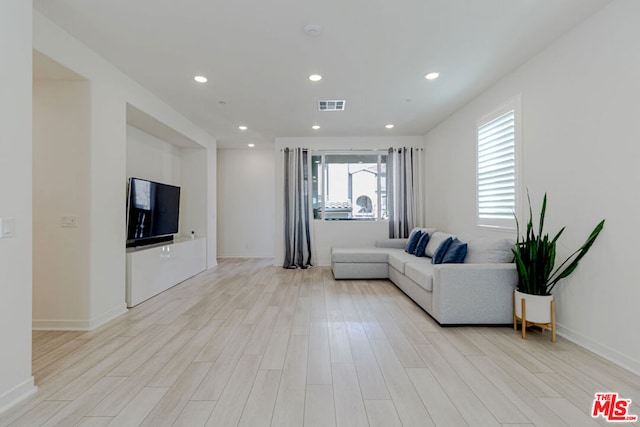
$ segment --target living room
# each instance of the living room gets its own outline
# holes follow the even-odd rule
[[[123,219],[124,184],[127,173],[128,124],[157,138],[158,128],[178,133],[164,139],[185,137],[206,153],[206,167],[197,173],[209,184],[200,190],[206,200],[193,221],[200,225],[199,234],[207,236],[208,268],[215,268],[218,258],[273,258],[276,265],[282,265],[281,210],[281,148],[292,147],[332,149],[353,148],[387,149],[391,144],[423,147],[425,164],[424,225],[457,232],[476,231],[475,145],[478,120],[515,98],[521,111],[522,138],[519,178],[529,192],[536,207],[546,191],[549,198],[548,227],[555,230],[567,224],[562,254],[577,245],[599,219],[606,218],[607,225],[592,251],[556,293],[559,335],[636,374],[640,372],[640,342],[625,330],[638,322],[634,303],[640,295],[632,269],[633,239],[628,237],[640,210],[640,201],[633,196],[638,179],[634,163],[640,148],[633,142],[640,137],[640,130],[635,119],[640,59],[635,43],[640,36],[640,7],[633,1],[612,1],[492,84],[423,135],[396,137],[276,137],[273,144],[246,151],[219,146],[213,137],[67,33],[30,5],[17,0],[2,4],[2,22],[3,56],[10,58],[2,72],[4,94],[0,103],[3,120],[1,168],[3,203],[0,216],[15,218],[15,237],[0,240],[1,269],[0,332],[3,342],[0,367],[0,409],[33,391],[31,356],[33,250],[31,223],[36,213],[32,209],[32,185],[35,175],[32,157],[32,52],[43,54],[79,76],[90,85],[86,111],[92,124],[88,132],[89,147],[82,167],[90,167],[88,186],[79,194],[91,219],[79,223],[88,239],[82,240],[90,267],[81,274],[87,284],[87,311],[80,316],[93,328],[124,312],[124,288],[111,284],[123,282],[125,276]],[[320,266],[329,264],[329,247],[337,245],[365,246],[387,236],[384,222],[314,222],[319,239],[314,249]],[[483,231],[488,235],[515,235],[511,232]],[[191,168],[188,159],[181,170]]]

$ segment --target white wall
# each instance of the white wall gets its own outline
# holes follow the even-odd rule
[[[112,82],[92,78],[90,158],[90,275],[89,279],[90,297],[90,315],[88,329],[92,329],[126,312],[124,277],[125,269],[125,228],[124,201],[126,197],[124,176],[126,167],[126,107],[119,93],[112,88]]]
[[[192,230],[198,237],[207,235],[207,217],[206,212],[208,212],[207,196],[209,187],[216,184],[209,184],[207,177],[207,150],[195,148],[181,148],[181,184],[182,182],[181,194],[180,232],[184,236],[189,236]],[[209,266],[217,264],[215,262]],[[214,195],[216,194],[214,186]]]
[[[44,80],[34,81],[33,94],[33,328],[87,328],[86,320],[90,318],[89,289],[86,285],[89,280],[90,265],[89,248],[90,218],[89,190],[90,90],[89,83],[85,81]],[[76,216],[77,228],[62,227],[62,216]]]
[[[218,208],[218,256],[224,258],[234,257],[247,258],[274,258],[274,217],[275,213],[274,196],[274,152],[270,149],[241,149],[218,149],[218,174],[217,179],[219,203]]]
[[[284,201],[283,191],[284,183],[282,149],[286,147],[301,147],[313,150],[350,150],[387,149],[391,147],[421,147],[425,144],[423,138],[419,137],[325,137],[303,138],[277,138],[275,142],[275,229],[276,265],[282,265],[284,260],[284,215],[283,211]],[[315,265],[327,266],[331,264],[330,255],[331,247],[347,246],[354,247],[373,245],[376,240],[388,238],[388,221],[332,221],[312,220],[312,227],[311,231],[313,244],[312,250]]]
[[[639,183],[637,162],[640,157],[640,123],[638,116],[640,57],[637,42],[640,38],[640,3],[630,0],[618,0],[587,20],[427,134],[427,213],[439,227],[453,231],[469,231],[474,229],[475,193],[475,128],[477,120],[507,99],[520,93],[522,97],[522,184],[529,189],[535,206],[539,207],[544,191],[548,193],[547,224],[549,232],[567,226],[559,247],[560,256],[567,255],[581,244],[600,219],[606,218],[606,225],[599,239],[574,274],[556,288],[558,330],[560,334],[635,371],[640,373],[640,341],[629,332],[638,324],[637,303],[640,298],[637,275],[633,266],[636,252],[635,233],[640,212]]]
[[[15,237],[0,239],[0,343],[0,413],[7,406],[35,390],[31,369],[32,259],[32,52],[32,32],[31,3],[20,0],[3,0],[0,4],[0,55],[3,59],[0,68],[0,154],[0,217],[15,219]]]
[[[217,224],[218,220],[217,213],[217,168],[211,165],[217,165],[217,151],[214,147],[206,150],[207,175],[206,184],[206,193],[207,215],[206,219],[207,233],[207,260],[209,269],[217,264]]]
[[[124,207],[126,192],[127,103],[131,105],[204,147],[208,151],[215,150],[217,142],[206,133],[92,51],[58,27],[37,11],[33,11],[33,48],[88,80],[91,86],[90,120],[91,124],[90,147],[90,250],[89,272],[90,306],[89,328],[94,328],[125,311],[125,222]],[[209,241],[215,238],[215,232],[208,224],[214,212],[209,209],[203,216],[207,225],[206,233]],[[215,207],[215,189],[207,188],[207,207]],[[207,176],[215,169],[215,164],[207,163]],[[215,258],[213,264],[209,257],[209,266],[215,265]]]
[[[182,150],[178,147],[156,137],[133,126],[127,125],[127,132],[126,159],[126,177],[137,177],[163,183],[180,186],[182,173]]]

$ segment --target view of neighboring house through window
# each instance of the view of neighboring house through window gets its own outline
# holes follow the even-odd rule
[[[517,197],[517,178],[516,145],[518,132],[517,119],[517,109],[511,104],[479,122],[478,128],[477,179],[477,217],[478,225],[498,228],[515,229],[515,217]]]
[[[313,155],[311,159],[312,191],[312,199],[314,218],[329,220],[374,220],[387,218],[386,177],[386,154],[372,152],[352,153],[328,153]]]

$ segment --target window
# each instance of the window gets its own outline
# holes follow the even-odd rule
[[[478,127],[477,142],[477,220],[479,226],[509,229],[515,229],[515,216],[517,204],[517,174],[516,143],[519,130],[516,103],[513,102],[480,122]]]
[[[386,154],[370,152],[360,153],[324,153],[311,156],[312,186],[312,201],[314,218],[328,220],[375,220],[387,218],[386,177]]]

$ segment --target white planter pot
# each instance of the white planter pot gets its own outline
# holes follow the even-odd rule
[[[527,294],[515,291],[515,315],[522,320],[522,299],[526,299],[525,314],[525,320],[528,322],[547,324],[552,322],[552,318],[551,301],[553,301],[553,295],[544,296]]]

